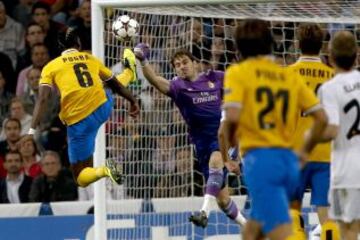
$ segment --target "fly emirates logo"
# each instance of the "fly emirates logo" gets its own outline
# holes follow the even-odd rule
[[[210,102],[217,101],[219,100],[219,98],[217,94],[211,94],[208,92],[200,92],[200,96],[193,97],[192,100],[193,100],[193,104],[198,104]]]

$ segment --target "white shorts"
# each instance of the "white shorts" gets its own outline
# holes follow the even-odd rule
[[[353,222],[355,220],[360,220],[360,189],[351,188],[347,189],[329,189],[329,202],[330,204],[329,217],[334,220],[338,220],[347,223]]]

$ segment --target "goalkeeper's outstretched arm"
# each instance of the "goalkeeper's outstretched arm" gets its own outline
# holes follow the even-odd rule
[[[164,94],[168,94],[170,90],[170,82],[166,79],[161,76],[157,75],[147,60],[149,53],[149,49],[147,45],[145,44],[139,44],[135,47],[134,52],[136,57],[140,60],[143,72],[145,77],[149,82],[152,85]]]

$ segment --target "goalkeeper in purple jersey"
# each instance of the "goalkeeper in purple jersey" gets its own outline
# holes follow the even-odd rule
[[[177,75],[172,81],[170,81],[156,74],[147,61],[147,57],[149,53],[148,45],[140,43],[134,49],[136,57],[141,61],[142,68],[144,75],[149,82],[162,93],[170,97],[175,103],[179,109],[188,127],[191,141],[195,146],[196,154],[202,172],[206,180],[206,193],[204,197],[204,202],[200,212],[195,215],[191,216],[189,220],[198,226],[206,227],[211,206],[216,202],[228,217],[240,224],[245,224],[245,219],[239,211],[234,201],[230,198],[228,189],[225,185],[225,178],[224,165],[219,149],[217,134],[220,123],[224,73],[220,71],[209,70],[205,73],[198,73],[196,70],[196,63],[192,54],[186,50],[180,50],[175,53],[170,62],[174,68]],[[226,167],[230,170],[239,171],[238,163],[230,161]]]

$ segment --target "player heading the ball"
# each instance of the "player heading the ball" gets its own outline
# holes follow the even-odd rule
[[[132,117],[136,117],[139,112],[139,107],[135,98],[120,82],[130,82],[136,75],[133,70],[135,67],[135,57],[130,49],[124,49],[124,71],[117,77],[94,56],[86,52],[81,52],[81,43],[75,29],[70,28],[65,32],[60,34],[59,39],[59,44],[65,49],[60,56],[50,62],[43,68],[39,85],[39,95],[34,110],[29,137],[33,136],[45,109],[47,100],[55,87],[61,94],[61,110],[59,116],[63,123],[67,126],[68,148],[69,158],[72,171],[78,185],[82,187],[85,187],[103,177],[109,177],[115,182],[120,183],[122,179],[121,172],[117,163],[107,160],[107,166],[93,167],[93,157],[96,135],[100,127],[109,117],[111,113],[113,105],[113,98],[110,90],[127,99],[131,103],[129,113]]]

